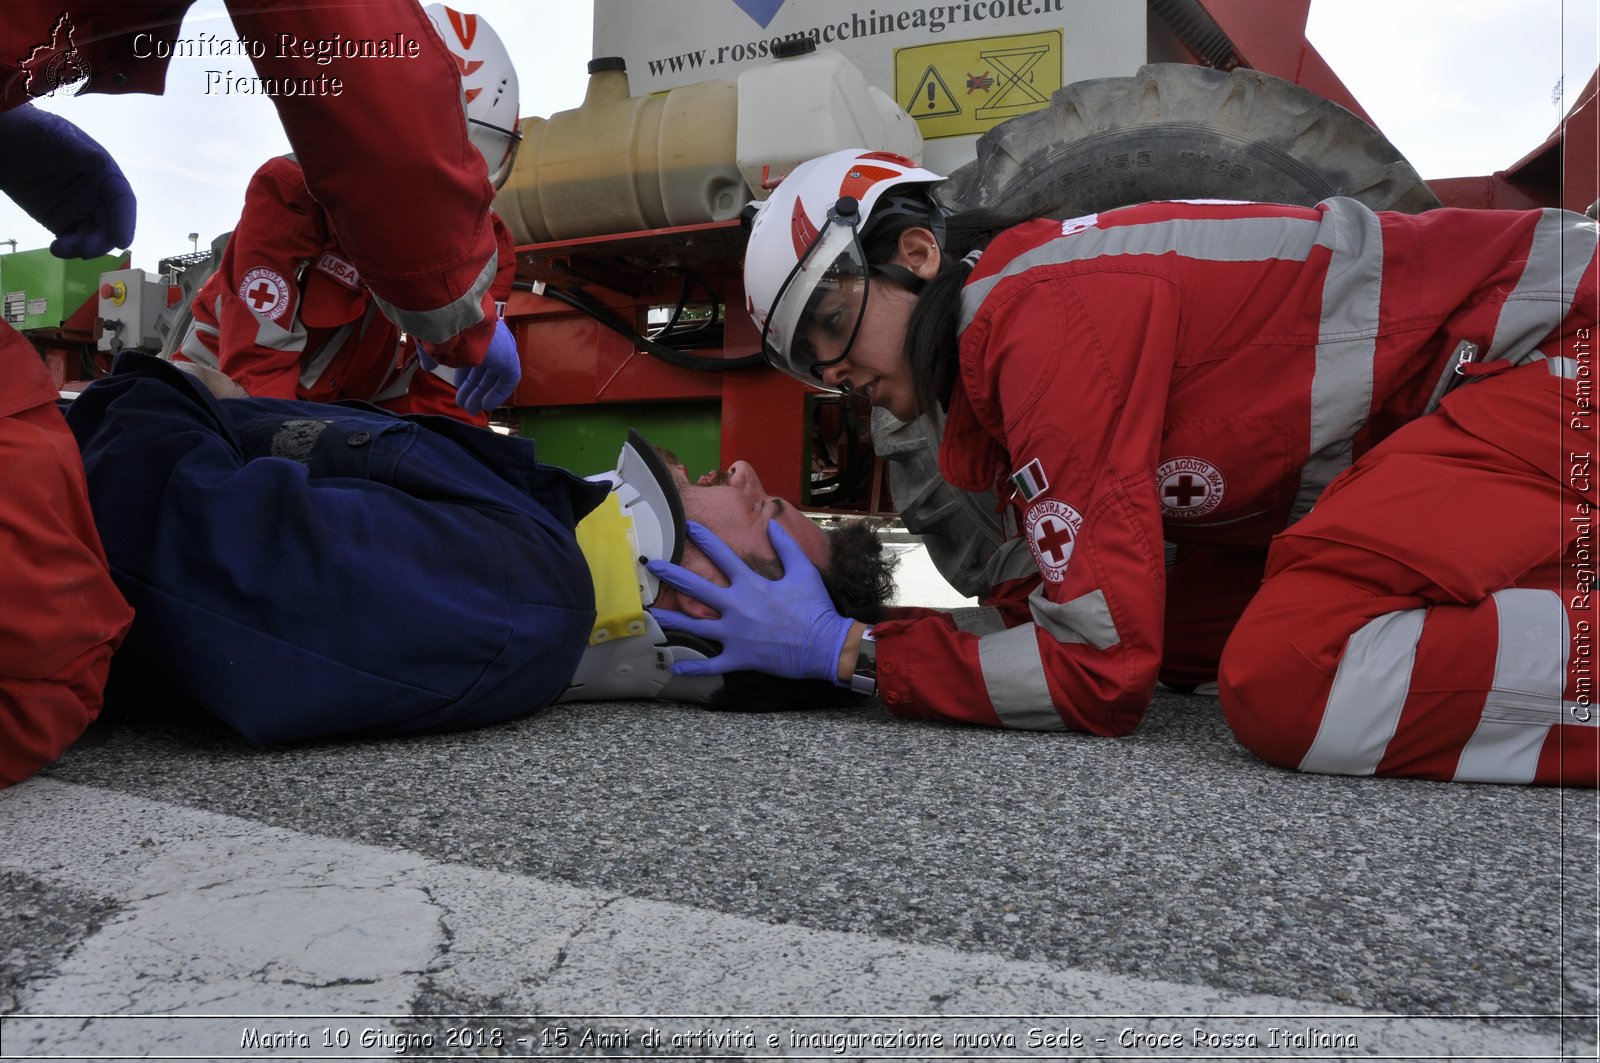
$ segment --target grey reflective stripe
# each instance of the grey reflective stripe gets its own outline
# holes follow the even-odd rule
[[[949,610],[950,615],[958,630],[975,635],[982,636],[1005,630],[1005,623],[997,609],[990,607],[963,607]]]
[[[1508,360],[1516,364],[1524,361],[1569,313],[1580,280],[1596,253],[1596,224],[1580,215],[1554,209],[1542,210],[1522,274],[1501,309],[1494,336],[1483,360]]]
[[[305,326],[301,323],[297,313],[292,319],[292,328],[286,329],[257,312],[252,311],[257,321],[257,334],[255,338],[255,344],[269,349],[300,352],[304,350],[307,337]]]
[[[1098,650],[1106,650],[1120,643],[1120,635],[1110,614],[1104,592],[1100,589],[1064,603],[1048,601],[1042,584],[1029,595],[1028,603],[1036,624],[1060,643],[1088,644]]]
[[[1464,748],[1454,778],[1464,781],[1527,783],[1534,779],[1540,755],[1552,725],[1595,726],[1598,722],[1591,706],[1563,700],[1568,664],[1569,636],[1567,616],[1561,596],[1550,590],[1513,588],[1492,594],[1498,617],[1499,643],[1492,686],[1487,696],[1478,727]]]
[[[1579,364],[1576,359],[1563,356],[1546,359],[1547,369],[1551,375],[1560,377],[1570,380],[1577,380]]]
[[[1383,238],[1378,217],[1356,201],[1341,198],[1326,201],[1327,218],[1337,224],[1324,225],[1322,239],[1332,252],[1322,292],[1322,307],[1311,392],[1311,417],[1308,453],[1289,520],[1291,524],[1306,515],[1332,479],[1352,463],[1353,437],[1369,417],[1373,399],[1376,347],[1382,290]]]
[[[354,323],[347,323],[336,330],[311,358],[302,365],[299,381],[300,387],[306,390],[312,389],[319,381],[352,333]],[[372,312],[369,306],[368,313]]]
[[[384,386],[367,401],[377,404],[395,400],[403,397],[408,393],[414,378],[419,368],[420,363],[414,361],[409,364],[396,376],[385,382]]]
[[[1053,705],[1038,647],[1036,629],[1032,623],[1017,626],[979,639],[979,653],[982,675],[993,708],[1004,727],[1025,730],[1066,730],[1065,725]]]
[[[1377,616],[1352,635],[1347,643],[1327,699],[1316,737],[1299,766],[1300,771],[1334,774],[1373,775],[1396,729],[1408,692],[1417,646],[1427,611],[1414,609]]]
[[[987,578],[991,587],[1010,581],[1038,575],[1039,571],[1036,561],[1026,539],[1022,538],[1013,538],[1002,543],[991,556],[987,565]]]
[[[447,305],[429,311],[413,311],[403,310],[383,300],[374,293],[374,298],[387,318],[406,332],[425,343],[441,344],[483,319],[481,303],[498,269],[498,258],[492,254],[467,292]]]
[[[215,338],[219,336],[219,330],[212,326],[193,320],[177,351],[196,364],[215,369],[219,369],[219,362],[216,354],[199,339],[201,333]]]
[[[963,331],[973,320],[984,300],[1001,281],[1037,266],[1062,264],[1107,255],[1156,255],[1174,253],[1200,261],[1241,262],[1273,260],[1306,261],[1317,242],[1322,223],[1315,219],[1286,218],[1180,219],[1106,228],[1093,227],[1050,241],[1006,263],[999,273],[969,284],[963,289],[960,327]]]

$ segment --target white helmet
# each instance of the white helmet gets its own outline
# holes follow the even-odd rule
[[[752,223],[743,265],[748,311],[762,332],[762,347],[769,361],[777,368],[813,386],[821,386],[820,370],[845,358],[864,313],[870,267],[861,248],[859,233],[886,192],[899,186],[935,184],[945,178],[896,153],[855,148],[839,151],[807,161],[794,169],[759,208]],[[827,358],[816,347],[817,337],[829,339]]]
[[[492,184],[498,190],[508,179],[521,137],[519,130],[519,92],[516,71],[501,39],[482,17],[462,12],[436,2],[423,8],[459,67],[470,140],[484,156]]]

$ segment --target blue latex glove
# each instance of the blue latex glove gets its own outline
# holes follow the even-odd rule
[[[482,362],[476,366],[455,368],[456,404],[465,411],[475,415],[486,410],[493,410],[509,399],[521,378],[521,361],[514,338],[504,321],[497,321],[495,331]],[[423,368],[431,372],[437,364],[424,345],[418,342],[419,357]]]
[[[0,121],[0,190],[57,237],[49,249],[58,258],[93,258],[130,245],[135,231],[136,198],[120,168],[102,146],[66,119],[25,104],[0,114]]]
[[[708,675],[749,669],[794,679],[826,679],[838,685],[839,655],[854,622],[837,613],[816,567],[775,519],[768,524],[768,535],[784,568],[784,577],[773,582],[754,571],[724,543],[699,523],[687,521],[688,536],[730,581],[730,586],[720,586],[668,561],[650,561],[646,567],[659,579],[719,611],[718,619],[701,619],[657,607],[650,610],[663,629],[681,631],[720,643],[724,650],[714,658],[676,663],[671,670],[677,675]]]

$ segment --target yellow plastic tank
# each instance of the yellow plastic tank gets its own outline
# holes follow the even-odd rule
[[[589,85],[582,106],[544,118],[523,119],[524,139],[511,176],[496,198],[495,206],[519,245],[735,218],[751,197],[738,168],[735,152],[739,89],[735,80],[706,81],[643,97],[631,96],[624,60],[607,56],[589,62]]]

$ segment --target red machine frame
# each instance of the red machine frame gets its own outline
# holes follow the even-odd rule
[[[838,416],[843,407],[833,400],[832,414],[805,396],[818,394],[780,374],[761,369],[711,373],[675,368],[637,350],[632,342],[576,309],[540,295],[517,292],[506,316],[524,354],[525,375],[513,405],[568,406],[647,400],[717,399],[721,405],[721,465],[740,459],[751,462],[769,487],[798,505],[812,447],[820,435],[859,432],[866,416]],[[648,308],[673,304],[681,282],[677,270],[693,270],[718,294],[726,310],[722,349],[698,351],[701,356],[735,358],[758,351],[759,336],[745,311],[741,264],[744,237],[739,223],[730,221],[519,247],[519,279],[575,287],[643,332]],[[1304,35],[1311,0],[1149,0],[1152,17],[1151,54],[1226,70],[1244,66],[1280,77],[1329,99],[1371,123],[1370,117]],[[1504,171],[1489,176],[1434,181],[1430,186],[1446,205],[1502,208],[1561,206],[1581,213],[1600,197],[1596,168],[1600,115],[1593,77],[1563,122],[1545,143]],[[869,490],[846,508],[876,512],[889,506],[881,462],[874,461]]]

